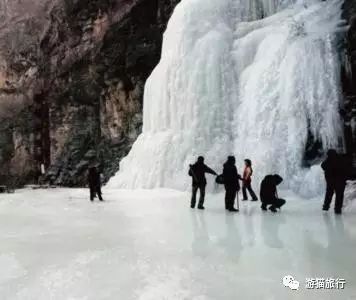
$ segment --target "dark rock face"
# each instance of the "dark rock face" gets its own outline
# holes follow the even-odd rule
[[[342,74],[343,91],[345,98],[345,102],[343,112],[345,123],[345,129],[346,145],[347,151],[353,158],[354,169],[356,170],[356,0],[346,0],[344,3],[344,9],[343,16],[347,21],[350,26],[346,38],[346,48],[344,56],[344,64]],[[356,171],[355,173],[355,179],[356,177]]]
[[[18,185],[37,181],[40,177],[44,181],[67,186],[80,186],[85,184],[87,166],[93,163],[99,163],[107,180],[118,170],[120,159],[127,154],[135,140],[141,131],[143,90],[145,81],[159,61],[162,41],[162,36],[170,16],[179,0],[61,0],[55,1],[41,0],[30,16],[22,20],[24,12],[17,10],[23,2],[15,0],[10,8],[7,0],[0,0],[0,7],[7,8],[8,15],[0,16],[0,61],[7,62],[0,65],[0,106],[6,106],[9,112],[0,114],[0,162],[3,167],[0,171],[0,182],[11,183]],[[16,34],[24,38],[26,43],[19,42],[17,47],[8,48],[8,44],[17,29]],[[46,172],[45,176],[40,176],[41,164],[45,166]],[[23,26],[18,30],[13,18]],[[13,25],[13,30],[9,32],[3,28]]]

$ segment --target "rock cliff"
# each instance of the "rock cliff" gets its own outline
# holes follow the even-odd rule
[[[0,0],[0,163],[2,167],[0,171],[0,182],[18,185],[26,183],[37,182],[40,177],[41,163],[45,166],[46,174],[41,179],[45,181],[68,186],[78,186],[85,184],[85,172],[89,164],[98,163],[102,168],[107,179],[117,171],[120,159],[127,153],[140,132],[142,123],[142,104],[144,83],[159,60],[163,33],[169,18],[178,0],[43,0],[34,2],[29,0]]]
[[[343,112],[345,123],[345,138],[347,151],[352,154],[353,158],[354,169],[356,170],[356,0],[345,0],[343,8],[344,9],[343,16],[347,21],[349,25],[348,33],[345,38],[344,66],[342,73],[342,86],[345,98],[345,104]],[[356,177],[356,171],[355,173],[355,179]]]

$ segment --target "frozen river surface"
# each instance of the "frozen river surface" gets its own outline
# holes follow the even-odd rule
[[[335,217],[332,211],[326,214],[320,211],[321,199],[301,200],[290,194],[283,195],[289,200],[282,212],[274,215],[269,212],[261,213],[259,203],[247,202],[240,205],[240,213],[227,213],[223,208],[222,195],[207,195],[206,211],[193,210],[189,208],[189,194],[167,190],[139,191],[107,190],[104,194],[106,203],[90,203],[87,198],[87,191],[80,189],[55,189],[51,190],[22,190],[13,195],[0,195],[0,300],[121,300],[140,299],[144,300],[179,299],[211,300],[258,299],[356,299],[356,209],[348,205],[343,216]],[[306,278],[345,278],[346,284],[344,290],[306,290]],[[291,275],[300,282],[299,291],[294,291],[282,285],[282,278],[286,275]]]

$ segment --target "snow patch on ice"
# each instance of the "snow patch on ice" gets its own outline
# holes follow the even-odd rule
[[[0,285],[5,283],[7,281],[26,275],[26,271],[16,259],[13,255],[5,255],[1,254],[0,257],[0,266],[1,270],[0,275]]]
[[[349,181],[347,184],[345,192],[345,205],[348,206],[355,206],[356,196],[356,181]]]

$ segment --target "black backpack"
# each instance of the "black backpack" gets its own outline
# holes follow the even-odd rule
[[[224,184],[225,183],[224,180],[223,174],[221,174],[217,176],[215,180],[217,184]]]

